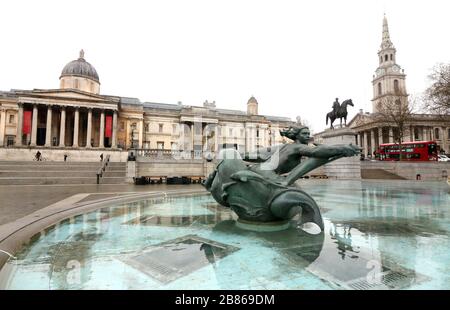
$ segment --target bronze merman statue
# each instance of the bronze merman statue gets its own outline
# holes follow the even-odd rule
[[[280,134],[294,141],[294,143],[278,145],[259,151],[255,154],[245,154],[244,160],[235,149],[225,149],[220,152],[219,157],[220,161],[217,165],[214,172],[210,174],[203,184],[217,202],[222,205],[230,208],[238,215],[240,220],[251,222],[276,222],[289,220],[297,214],[301,213],[301,224],[308,222],[315,222],[323,231],[323,221],[318,206],[312,197],[294,185],[294,182],[307,173],[320,166],[345,156],[353,156],[359,154],[360,148],[353,145],[318,145],[314,147],[308,146],[310,135],[309,127],[292,127],[280,132]],[[310,157],[302,162],[302,156]],[[253,162],[253,164],[244,162]]]

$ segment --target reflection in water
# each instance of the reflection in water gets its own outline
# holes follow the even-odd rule
[[[324,233],[322,232],[318,234],[310,234],[300,229],[296,228],[296,224],[294,221],[290,228],[284,231],[270,232],[254,232],[241,229],[236,226],[236,220],[226,220],[228,221],[223,221],[214,226],[213,231],[216,232],[220,232],[223,234],[239,236],[249,238],[253,240],[259,240],[266,246],[281,250],[284,254],[288,256],[292,255],[297,257],[301,257],[304,259],[304,263],[308,264],[312,262],[320,255],[324,242]]]
[[[204,251],[205,256],[210,264],[214,267],[216,267],[216,263],[215,259],[214,250],[212,246],[210,244],[206,243],[202,243],[199,250]]]
[[[337,245],[338,253],[342,256],[340,257],[344,260],[348,254],[345,253],[348,251],[352,253],[359,253],[359,251],[354,250],[352,245],[351,226],[346,224],[342,226],[343,230],[343,234],[340,234],[338,230],[337,229],[337,224],[331,222],[330,227],[330,235],[332,240],[334,240]],[[357,255],[351,254],[350,253],[350,258],[354,259],[359,257]]]
[[[429,219],[429,217],[418,217],[411,219],[407,219],[392,217],[377,218],[340,220],[334,221],[334,224],[358,229],[362,233],[366,235],[377,236],[395,236],[412,237],[419,236],[442,235],[449,235],[449,232],[442,227],[439,222]]]

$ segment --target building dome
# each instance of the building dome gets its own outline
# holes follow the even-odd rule
[[[247,114],[250,115],[258,115],[258,103],[254,96],[251,96],[247,103]]]
[[[84,59],[84,52],[82,49],[80,52],[80,57],[76,60],[70,62],[63,68],[60,79],[65,76],[76,76],[91,79],[99,83],[99,78],[98,74],[93,66]]]
[[[258,103],[254,96],[250,96],[252,97],[248,100],[247,104],[251,103],[255,103],[258,104]]]
[[[100,86],[99,77],[94,67],[84,59],[84,52],[82,49],[80,52],[80,57],[76,60],[69,62],[63,69],[60,78],[60,89],[74,89],[78,90],[92,93],[99,94],[100,90]]]

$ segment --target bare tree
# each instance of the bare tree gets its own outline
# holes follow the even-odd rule
[[[424,102],[425,100],[425,106],[430,112],[435,113],[442,115],[450,115],[450,64],[446,64],[440,63],[435,66],[432,70],[432,72],[429,76],[429,78],[432,82],[431,86],[425,91]]]
[[[406,130],[407,130],[412,122],[413,122],[416,111],[417,103],[417,99],[413,98],[409,100],[404,96],[389,96],[380,100],[377,107],[378,112],[374,114],[376,121],[393,127],[397,129],[397,135],[394,134],[393,139],[399,148],[399,160],[402,160],[402,150],[401,145],[404,140]]]

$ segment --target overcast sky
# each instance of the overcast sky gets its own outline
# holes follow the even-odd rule
[[[325,114],[330,111],[335,96],[342,101],[350,97],[356,105],[350,109],[349,120],[361,109],[371,111],[372,88],[371,81],[378,64],[377,52],[381,43],[383,12],[387,15],[391,39],[397,50],[397,62],[407,73],[406,87],[409,94],[418,95],[429,85],[428,76],[432,67],[439,62],[450,62],[450,0],[411,1],[381,0],[264,1],[226,0],[100,1],[84,0],[62,1],[4,1],[0,2],[1,19],[0,90],[41,88],[48,89],[59,87],[59,76],[65,64],[78,57],[80,48],[85,50],[85,59],[93,65],[99,74],[102,94],[136,97],[143,101],[200,105],[206,100],[215,101],[218,107],[245,110],[247,101],[252,94],[258,99],[260,114],[294,117],[299,115],[310,123],[314,132],[325,129]]]

